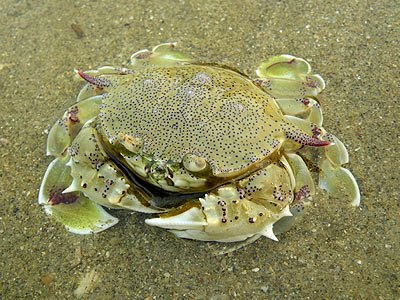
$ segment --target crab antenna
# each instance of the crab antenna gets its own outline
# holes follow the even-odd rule
[[[333,143],[329,141],[320,140],[316,138],[309,136],[306,134],[300,131],[291,130],[286,132],[286,134],[287,138],[306,146],[314,146],[319,147],[332,145]]]
[[[75,70],[76,74],[78,75],[83,79],[90,84],[100,88],[109,87],[111,84],[111,82],[105,78],[99,77],[94,77],[79,70]]]

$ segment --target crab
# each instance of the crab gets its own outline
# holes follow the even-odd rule
[[[119,220],[108,213],[108,209],[124,209],[153,215],[145,223],[169,230],[178,237],[196,240],[226,242],[251,241],[263,236],[277,241],[276,234],[299,215],[316,192],[315,181],[318,176],[318,186],[334,196],[348,199],[354,207],[360,204],[360,193],[355,179],[351,172],[342,166],[348,162],[348,152],[341,141],[322,127],[323,119],[318,94],[326,87],[321,75],[312,74],[310,64],[303,59],[288,55],[274,56],[257,66],[255,79],[224,65],[197,62],[177,49],[175,43],[165,43],[148,50],[139,51],[132,55],[130,66],[125,68],[107,66],[84,72],[76,69],[76,77],[86,82],[76,101],[52,127],[47,139],[47,154],[55,157],[46,171],[39,192],[39,202],[48,213],[73,233],[86,234],[99,232],[116,224]]]

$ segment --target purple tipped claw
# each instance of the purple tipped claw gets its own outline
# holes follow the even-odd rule
[[[315,138],[308,137],[305,141],[304,145],[313,146],[319,147],[328,146],[332,144],[332,142],[320,140]]]
[[[313,146],[317,147],[328,146],[334,143],[327,141],[321,140],[310,136],[300,131],[294,130],[290,130],[286,132],[286,134],[287,138],[306,146]]]
[[[99,88],[103,88],[108,87],[111,85],[111,82],[105,78],[99,77],[94,77],[83,72],[79,70],[76,70],[76,73],[83,79],[90,84],[95,86]]]

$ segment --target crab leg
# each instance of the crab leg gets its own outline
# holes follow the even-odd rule
[[[353,201],[350,203],[354,206],[360,206],[360,193],[357,182],[352,174],[349,170],[342,167],[333,165],[328,159],[324,159],[320,165],[321,171],[319,174],[319,187],[325,190],[332,195],[339,198],[349,198]]]
[[[293,181],[294,190],[294,198],[290,205],[290,211],[294,217],[285,217],[280,219],[274,226],[274,233],[279,234],[288,231],[292,226],[294,224],[295,220],[302,216],[304,211],[305,205],[309,204],[309,201],[315,193],[315,186],[309,170],[302,158],[298,155],[294,153],[285,153],[284,158],[282,161],[285,165],[288,172],[291,176]]]
[[[340,166],[349,162],[349,156],[346,148],[342,142],[335,136],[334,135],[329,133],[325,133],[324,138],[333,142],[335,144],[333,145],[324,149],[326,158],[334,165],[336,166]]]
[[[72,106],[64,113],[63,117],[54,124],[49,133],[47,141],[47,155],[50,155],[58,157],[65,155],[67,149],[71,142],[82,127],[88,120],[98,115],[99,111],[99,106],[102,101],[102,95],[98,95],[86,99]]]
[[[139,67],[164,66],[169,66],[173,65],[180,64],[192,61],[192,58],[176,49],[177,43],[171,42],[173,43],[164,43],[154,47],[151,51],[147,49],[141,50],[135,53],[131,57],[131,65],[135,67]]]
[[[81,79],[86,79],[80,73],[84,74],[93,78],[103,75],[124,75],[131,74],[133,71],[129,69],[117,67],[106,66],[95,70],[90,70],[83,72],[75,70],[77,77]],[[78,102],[97,95],[104,93],[103,89],[99,87],[88,81],[88,83],[82,88],[77,97],[76,101]]]
[[[342,167],[342,165],[348,163],[349,159],[347,150],[343,143],[335,136],[329,133],[326,133],[322,127],[319,127],[306,120],[291,116],[286,116],[290,121],[307,133],[316,137],[324,139],[331,143],[327,147],[323,147],[323,159],[318,164],[319,170],[319,186],[327,191],[333,196],[341,198],[350,198],[353,206],[358,206],[360,202],[360,192],[356,180],[350,171]]]
[[[39,193],[39,204],[43,205],[47,214],[51,215],[58,221],[63,224],[71,232],[79,234],[86,234],[100,232],[116,224],[119,220],[108,214],[101,206],[91,201],[79,192],[63,192],[72,182],[72,178],[70,174],[70,169],[66,164],[69,158],[68,154],[65,158],[56,158],[49,166],[44,176]]]
[[[322,89],[322,78],[318,75],[311,75],[306,77],[304,81],[299,80],[295,80],[283,78],[264,78],[256,79],[255,83],[259,85],[268,93],[274,97],[278,98],[287,97],[301,97],[316,96]]]
[[[356,180],[350,171],[342,167],[342,165],[348,163],[349,159],[347,150],[343,143],[338,138],[331,134],[326,132],[322,127],[319,127],[306,120],[291,116],[287,116],[285,117],[308,134],[312,135],[317,138],[324,138],[329,144],[322,148],[322,160],[317,162],[319,170],[319,187],[327,191],[333,196],[341,198],[350,198],[353,206],[358,206],[360,202],[360,192]]]
[[[290,129],[285,132],[287,138],[299,144],[307,146],[319,147],[323,147],[328,146],[332,144],[332,142],[328,141],[321,140],[314,136],[305,134],[303,131],[296,129]]]
[[[299,99],[291,98],[282,98],[278,99],[275,99],[284,114],[287,115],[299,117],[304,119],[321,127],[323,122],[323,117],[320,105],[315,99],[309,98],[297,98]],[[303,114],[305,117],[303,118]]]
[[[255,80],[255,83],[260,85],[268,93],[277,98],[294,97],[298,98],[318,95],[325,87],[325,83],[321,76],[317,74],[311,74],[311,66],[303,59],[288,55],[282,55],[278,56],[275,56],[260,64],[256,71],[257,75],[261,78]]]
[[[271,58],[260,64],[256,71],[257,75],[261,78],[255,80],[255,83],[260,85],[264,90],[273,96],[284,113],[292,116],[307,113],[307,120],[319,126],[322,126],[322,113],[319,104],[313,97],[317,96],[325,87],[325,83],[321,76],[317,74],[311,74],[311,67],[309,63],[303,59],[288,55],[279,55]]]
[[[346,149],[342,142],[333,135],[328,133],[321,127],[323,119],[321,109],[317,101],[312,98],[320,93],[325,87],[325,81],[317,74],[311,74],[311,67],[305,60],[288,55],[274,56],[261,64],[256,71],[260,78],[254,81],[258,84],[273,96],[288,120],[313,138],[326,140],[323,150],[324,157],[318,165],[320,170],[319,175],[319,186],[327,191],[334,196],[338,197],[342,197],[346,196],[352,198],[352,206],[358,206],[360,201],[360,193],[354,177],[351,172],[340,165],[348,163],[348,154]],[[304,145],[319,146],[310,140],[300,143]],[[292,144],[292,150],[298,149],[298,146]],[[289,130],[289,137],[296,134]],[[298,140],[302,138],[297,137]]]
[[[103,230],[117,223],[117,219],[106,213],[101,207],[122,208],[149,213],[162,212],[166,210],[151,207],[149,196],[138,187],[132,186],[127,178],[108,157],[100,142],[93,118],[86,122],[63,155],[56,159],[49,165],[41,185],[39,196],[39,203],[43,205],[47,213],[52,215],[70,231],[81,234],[86,234]]]
[[[361,197],[358,185],[352,173],[347,169],[342,167],[343,164],[347,164],[349,161],[349,156],[346,148],[342,142],[335,136],[326,132],[324,138],[331,140],[334,144],[324,149],[324,157],[319,164],[320,169],[319,176],[319,187],[325,190],[332,195],[339,198],[350,198],[352,206],[359,206]]]
[[[51,129],[48,137],[47,146],[47,154],[58,157],[64,155],[66,150],[81,128],[88,120],[98,115],[100,111],[100,105],[107,94],[105,92],[105,88],[110,87],[117,77],[107,78],[99,75],[125,75],[131,73],[131,70],[127,69],[110,67],[104,67],[97,70],[84,72],[80,71],[76,71],[77,75],[89,84],[83,88],[78,96],[77,103],[69,108],[64,114],[63,117],[56,122]]]

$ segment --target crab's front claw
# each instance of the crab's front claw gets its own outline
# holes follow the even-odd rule
[[[196,230],[201,231],[204,227],[208,225],[207,221],[204,214],[201,211],[199,203],[195,201],[189,203],[182,206],[176,210],[160,215],[160,217],[145,220],[146,224],[166,229],[173,230]]]
[[[70,169],[66,164],[69,159],[68,155],[64,158],[57,158],[51,162],[44,176],[39,193],[39,204],[43,205],[46,213],[54,217],[57,221],[61,223],[71,232],[79,234],[88,234],[102,231],[118,223],[118,219],[110,215],[100,206],[91,201],[79,192],[72,192],[64,193],[63,191],[71,184],[72,180],[70,173]]]
[[[311,74],[311,67],[309,63],[303,59],[288,55],[281,55],[272,57],[260,64],[255,73],[261,78],[256,80],[256,83],[260,84],[265,90],[277,98],[294,97],[317,96],[325,87],[325,83],[322,77],[317,74]]]
[[[273,224],[278,220],[285,216],[291,216],[288,206],[275,213],[263,205],[243,198],[235,187],[231,186],[224,186],[208,194],[203,198],[193,201],[188,204],[182,206],[176,210],[165,214],[160,215],[160,217],[146,220],[146,224],[168,229],[178,237],[183,238],[206,241],[231,242],[242,241],[257,235],[263,235],[276,241],[277,239],[273,232]]]

